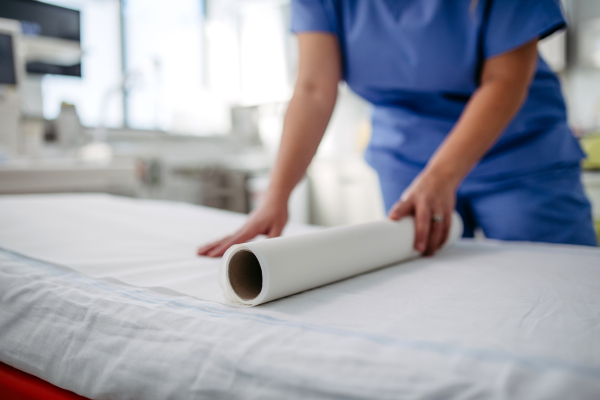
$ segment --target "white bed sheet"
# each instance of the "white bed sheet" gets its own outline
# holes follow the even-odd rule
[[[88,278],[62,267],[7,251],[0,252],[0,360],[65,388],[91,398],[124,399],[244,398],[469,399],[473,398],[596,399],[600,396],[600,250],[580,247],[464,241],[445,251],[444,257],[421,259],[387,268],[250,309],[237,309],[157,289],[137,288],[109,280]],[[144,228],[165,235],[164,259],[157,262],[178,265],[183,249],[193,250],[203,238],[191,237],[190,218],[174,218],[182,208],[216,227],[215,237],[240,223],[240,216],[179,204],[137,201],[150,222]],[[111,249],[121,260],[124,253],[135,259],[136,254],[124,238],[123,248]],[[93,198],[111,201],[109,196],[68,196],[73,201]],[[60,196],[32,196],[24,199],[53,202]],[[120,221],[134,216],[102,215]]]

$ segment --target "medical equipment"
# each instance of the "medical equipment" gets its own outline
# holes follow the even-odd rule
[[[81,55],[80,42],[81,38],[80,17],[80,11],[36,1],[3,0],[0,4],[0,18],[15,20],[21,23],[27,57],[27,63],[26,67],[28,73],[43,74],[47,73],[74,76],[81,76],[81,67],[80,63]]]

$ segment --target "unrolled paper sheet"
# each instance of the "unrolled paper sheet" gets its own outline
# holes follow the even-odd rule
[[[414,223],[410,217],[397,222],[387,220],[360,225],[328,229],[291,225],[283,238],[261,240],[231,247],[222,261],[207,257],[199,257],[194,253],[199,244],[213,241],[242,226],[246,216],[206,208],[168,202],[129,199],[103,195],[36,195],[0,197],[0,248],[65,267],[98,279],[116,279],[126,284],[151,288],[162,288],[198,298],[240,307],[252,306],[296,293],[414,257],[418,255],[413,249]],[[460,236],[462,229],[460,217],[453,215],[450,243]]]
[[[219,274],[219,284],[223,289],[225,297],[231,301],[243,305],[254,306],[376,269],[413,258],[420,254],[413,249],[414,235],[414,221],[411,216],[398,221],[384,220],[370,223],[329,229],[296,236],[277,238],[232,246],[223,257]],[[462,234],[463,226],[460,217],[455,212],[452,216],[450,236],[445,245],[455,242]]]

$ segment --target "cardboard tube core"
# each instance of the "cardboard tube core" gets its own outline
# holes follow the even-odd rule
[[[231,287],[236,294],[242,299],[246,301],[255,299],[261,293],[263,279],[261,266],[256,256],[250,251],[246,250],[242,250],[235,253],[230,260],[228,270],[228,276]]]

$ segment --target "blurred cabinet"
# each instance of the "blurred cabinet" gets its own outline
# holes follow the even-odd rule
[[[270,181],[270,169],[256,169],[248,168],[244,169],[229,167],[225,165],[209,165],[207,166],[191,166],[175,169],[175,174],[181,177],[184,176],[188,178],[188,188],[193,180],[199,184],[196,198],[188,201],[210,207],[242,213],[249,213],[261,205],[264,200]],[[307,180],[303,178],[292,192],[288,204],[289,222],[298,223],[309,223],[308,196],[308,189]]]
[[[202,205],[242,213],[248,213],[250,210],[250,195],[247,189],[249,180],[251,176],[248,172],[214,167],[216,168],[206,168],[201,172],[202,192]]]
[[[139,185],[135,164],[133,160],[129,162],[120,162],[103,165],[93,164],[86,164],[70,159],[58,160],[14,160],[0,165],[0,194],[50,193],[69,192],[98,192],[129,196],[136,196]]]

